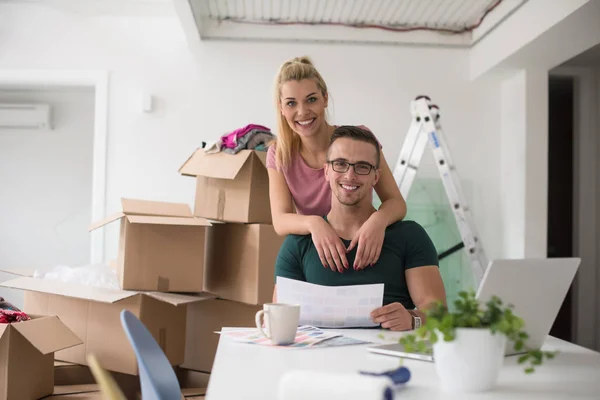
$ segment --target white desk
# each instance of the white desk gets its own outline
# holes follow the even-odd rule
[[[365,349],[368,345],[345,346],[319,349],[280,349],[240,343],[221,336],[207,392],[207,400],[253,399],[276,400],[276,391],[280,377],[287,371],[294,369],[304,369],[343,372],[355,372],[365,370],[378,372],[399,367],[399,358],[372,354]],[[600,354],[549,336],[543,349],[560,351],[556,358],[545,363],[530,375],[523,373],[523,366],[517,364],[517,357],[507,357],[496,387],[493,391],[480,394],[454,395],[441,392],[433,362],[404,359],[404,364],[411,372],[411,380],[406,386],[400,389],[396,397],[400,399],[528,399],[600,399]],[[380,330],[357,330],[340,330],[344,335],[377,343],[392,343],[402,334],[384,331],[387,340],[377,339]]]

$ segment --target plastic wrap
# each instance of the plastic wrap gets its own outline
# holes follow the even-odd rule
[[[34,277],[41,279],[58,281],[83,285],[116,289],[120,289],[119,281],[116,272],[105,264],[94,264],[82,266],[72,267],[60,265],[48,271],[35,270]]]

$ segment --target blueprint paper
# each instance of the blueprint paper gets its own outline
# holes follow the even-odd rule
[[[299,324],[327,328],[372,327],[379,325],[371,321],[370,316],[371,311],[382,306],[383,298],[384,284],[355,285],[347,286],[323,286],[281,277],[277,277],[277,299],[278,303],[299,304],[301,308]]]

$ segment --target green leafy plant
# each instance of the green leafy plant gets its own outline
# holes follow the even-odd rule
[[[504,334],[508,340],[514,343],[514,349],[519,352],[524,350],[525,340],[529,337],[524,328],[524,323],[522,319],[514,314],[512,305],[504,305],[501,299],[495,296],[485,303],[484,308],[475,297],[475,293],[471,291],[461,291],[458,298],[455,302],[455,311],[450,313],[448,309],[441,301],[426,311],[426,322],[412,334],[405,335],[399,340],[405,347],[406,351],[432,352],[432,350],[428,343],[432,345],[438,341],[441,334],[443,340],[448,342],[454,340],[456,335],[456,328],[488,328],[491,332]],[[519,364],[528,364],[525,370],[526,374],[534,372],[536,366],[542,365],[544,358],[551,359],[555,356],[555,352],[528,349],[518,359]]]

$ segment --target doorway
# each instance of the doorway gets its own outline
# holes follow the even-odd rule
[[[573,77],[549,77],[549,111],[548,170],[548,215],[547,258],[573,257],[573,217],[574,133],[574,91],[575,83]],[[571,286],[561,307],[549,334],[569,342],[573,342],[573,293],[573,286]]]
[[[105,217],[106,176],[108,116],[109,75],[107,71],[36,70],[18,69],[20,70],[0,70],[0,87],[6,90],[18,90],[19,88],[42,87],[46,90],[55,90],[59,88],[70,90],[91,90],[93,98],[93,119],[92,158],[87,160],[92,164],[91,180],[85,183],[88,189],[91,187],[91,219],[88,223],[98,220]],[[104,258],[104,234],[99,230],[88,234],[89,245],[88,258],[90,263],[102,262]],[[24,267],[28,270],[37,266],[27,265],[25,260],[21,260],[16,264],[6,267],[11,270],[17,270]],[[66,221],[57,227],[62,235],[73,226],[70,221]],[[28,179],[43,182],[43,169],[32,175]],[[17,295],[16,306],[22,305],[22,291],[16,291],[10,296]],[[23,245],[27,245],[30,251],[34,253],[39,250],[34,247],[34,243],[20,241]],[[0,272],[0,281],[14,278],[14,275]],[[44,209],[31,210],[32,213],[44,214]],[[3,291],[11,291],[11,289],[3,289]],[[55,261],[49,260],[50,265]],[[39,193],[41,197],[45,193]]]

